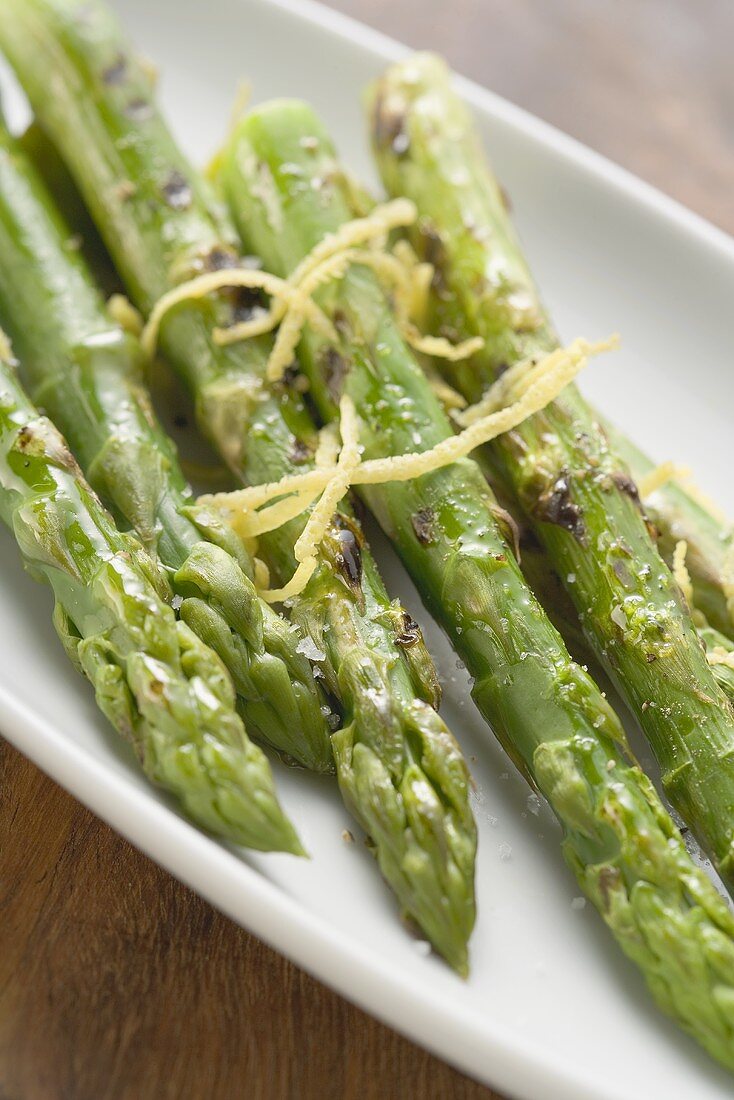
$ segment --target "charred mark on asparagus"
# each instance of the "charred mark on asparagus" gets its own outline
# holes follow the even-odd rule
[[[232,309],[232,321],[236,324],[251,321],[265,312],[258,295],[248,288],[237,288],[231,292],[234,302]]]
[[[390,108],[385,101],[381,100],[377,106],[376,115],[375,137],[379,144],[390,148],[398,156],[404,156],[408,151],[410,143],[409,135],[406,126],[405,112]]]
[[[105,84],[110,85],[121,85],[126,78],[128,69],[128,63],[127,58],[124,54],[120,53],[112,64],[102,72],[102,78]]]
[[[202,261],[205,270],[211,272],[234,268],[241,265],[234,250],[225,249],[220,243],[213,247],[203,256]],[[257,295],[253,293],[253,298],[257,300]],[[248,288],[240,288],[244,290]]]
[[[114,195],[122,202],[128,202],[137,192],[137,185],[131,181],[126,179],[119,182],[114,189]]]
[[[623,471],[615,471],[611,476],[612,480],[619,491],[629,496],[638,507],[642,509],[641,501],[638,488],[636,483],[628,474]]]
[[[598,880],[602,902],[604,912],[609,912],[614,896],[617,892],[620,886],[621,875],[619,869],[606,865],[601,868],[599,873]]]
[[[447,259],[445,246],[440,233],[429,219],[421,218],[419,225],[420,241],[422,253],[422,259],[433,266],[433,274],[431,282],[431,287],[439,296],[448,292],[444,269]]]
[[[59,433],[48,420],[40,419],[36,421],[28,422],[20,428],[14,442],[14,449],[21,454],[33,456],[38,455],[45,456],[57,466],[70,472],[75,476],[82,477],[81,470],[74,456]]]
[[[616,560],[612,563],[612,567],[616,576],[625,587],[630,590],[634,590],[635,586],[634,578],[629,568],[625,562],[620,560]]]
[[[501,530],[506,542],[511,549],[518,563],[521,558],[521,535],[519,527],[513,516],[504,508],[496,504],[490,507],[492,514]]]
[[[289,453],[289,458],[292,463],[296,465],[302,464],[310,459],[313,455],[312,448],[303,440],[297,437],[293,437]]]
[[[172,209],[185,210],[191,205],[193,198],[192,188],[181,172],[177,169],[171,169],[161,189],[166,202]]]
[[[416,537],[421,544],[425,546],[430,545],[435,539],[435,513],[433,509],[429,507],[425,507],[420,509],[411,516],[411,524]]]
[[[153,111],[152,106],[149,102],[142,98],[138,97],[129,101],[125,108],[125,115],[133,121],[140,122],[145,121],[152,117]]]
[[[323,360],[328,391],[333,400],[337,403],[341,396],[344,379],[349,370],[350,365],[349,360],[332,345],[328,345],[325,349],[323,355]]]
[[[333,322],[336,329],[343,337],[348,338],[351,334],[351,327],[348,318],[342,309],[335,309],[333,316]]]
[[[557,479],[551,489],[539,498],[536,508],[536,515],[540,521],[558,525],[571,533],[582,545],[586,540],[586,529],[579,506],[572,499],[568,473],[564,471]]]
[[[353,529],[347,525],[337,530],[335,535],[338,548],[335,558],[336,565],[351,588],[355,590],[360,589],[362,574],[362,555],[359,541]]]
[[[396,640],[397,644],[406,649],[411,647],[422,640],[422,633],[418,624],[407,611],[403,610],[402,617],[402,626],[400,630],[396,635]]]
[[[304,377],[298,362],[294,360],[285,370],[279,383],[275,383],[275,388],[279,388],[283,390],[293,390],[297,392],[303,392]],[[249,316],[255,316],[254,312]]]

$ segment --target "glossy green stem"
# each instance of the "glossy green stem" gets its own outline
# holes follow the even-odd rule
[[[604,670],[599,665],[583,631],[575,608],[559,578],[550,566],[546,553],[529,530],[524,530],[520,542],[522,571],[530,586],[536,593],[551,621],[563,638],[570,652],[577,661],[588,665],[597,682],[606,682]],[[727,653],[734,650],[734,642],[728,637],[705,623],[696,629],[708,655],[724,649]],[[728,699],[734,704],[734,669],[725,663],[713,663],[711,669],[714,677]]]
[[[467,969],[467,941],[474,922],[474,867],[476,832],[469,804],[469,775],[457,745],[429,702],[437,701],[437,678],[416,624],[387,595],[354,516],[345,508],[335,517],[323,546],[318,570],[305,592],[291,603],[290,614],[310,638],[312,657],[325,685],[339,700],[345,724],[332,736],[337,772],[344,799],[372,840],[381,869],[408,914],[459,972]],[[121,35],[113,18],[102,6],[82,0],[23,3],[2,6],[2,44],[28,92],[34,111],[66,162],[136,305],[147,314],[161,294],[194,273],[240,264],[233,231],[220,214],[206,186],[182,156],[154,105],[149,79]],[[315,431],[298,394],[285,388],[271,393],[262,384],[269,342],[254,342],[246,348],[221,349],[212,338],[212,328],[260,308],[248,295],[224,293],[180,306],[163,323],[161,347],[194,396],[199,424],[239,478],[258,481],[303,468],[314,458]],[[293,542],[303,524],[300,520],[260,541],[275,584],[288,578],[294,569]],[[38,79],[43,68],[53,79]]]
[[[492,451],[576,608],[590,645],[642,727],[660,764],[666,794],[706,850],[729,887],[734,883],[734,712],[712,673],[682,594],[648,530],[634,481],[575,386],[569,386],[555,402],[491,445]],[[504,197],[487,164],[467,110],[452,90],[446,65],[430,55],[419,55],[390,68],[371,91],[370,114],[375,153],[388,192],[413,199],[420,215],[412,237],[419,252],[434,263],[432,331],[442,331],[456,338],[481,335],[485,349],[463,363],[441,365],[447,378],[470,403],[476,401],[507,365],[544,354],[558,345],[511,225]]]
[[[33,168],[6,130],[0,126],[0,315],[24,364],[24,373],[34,400],[44,408],[66,436],[89,481],[115,513],[118,521],[134,530],[164,572],[180,602],[179,615],[221,657],[233,678],[248,729],[298,764],[323,772],[334,768],[329,731],[325,718],[326,699],[316,686],[308,660],[298,649],[300,633],[257,596],[251,577],[252,562],[243,545],[217,517],[197,511],[172,444],[154,414],[143,382],[138,342],[112,321],[79,251],[78,239],[63,221]]]
[[[121,282],[102,240],[63,161],[45,133],[36,121],[32,120],[28,127],[16,139],[17,145],[33,166],[58,210],[65,224],[71,231],[70,241],[74,247],[79,249],[105,298],[123,291]]]
[[[485,447],[477,456],[477,461],[507,514],[514,541],[518,548],[521,568],[531,588],[535,591],[551,621],[561,635],[575,660],[589,665],[595,679],[600,683],[607,683],[605,674],[588,642],[575,608],[559,577],[552,568],[546,554],[526,520],[516,508],[516,503],[496,464],[489,461],[491,454]],[[715,650],[734,651],[734,641],[704,621],[695,626],[700,639],[708,654]],[[700,536],[701,543],[705,542],[707,532],[706,527],[699,528],[696,519],[699,508],[703,511],[703,506],[685,494],[692,507],[682,504],[687,531],[694,540]],[[712,673],[729,700],[734,704],[734,670],[726,664],[713,663]],[[708,520],[712,524],[715,520],[709,513]]]
[[[507,525],[475,463],[464,461],[408,483],[371,489],[365,496],[396,545],[423,596],[448,632],[475,680],[474,697],[516,763],[547,798],[564,830],[564,851],[586,895],[592,900],[624,950],[640,967],[658,1001],[718,1057],[734,1066],[731,1028],[734,1022],[730,962],[723,1001],[719,994],[720,972],[704,945],[710,931],[730,961],[734,947],[731,918],[706,876],[695,868],[650,782],[624,755],[618,721],[587,674],[574,663],[525,582],[502,532]],[[285,275],[327,233],[335,231],[350,215],[348,192],[325,129],[310,109],[299,103],[280,102],[258,109],[236,127],[221,166],[221,181],[246,244],[256,249],[270,269]],[[360,414],[360,438],[367,458],[428,448],[452,432],[424,376],[398,334],[387,304],[370,271],[354,266],[340,283],[322,289],[317,299],[337,328],[340,340],[334,346],[307,332],[300,347],[311,393],[323,417],[331,419],[340,393],[350,393]],[[701,948],[708,960],[696,970],[696,990],[691,988],[692,959],[702,962]],[[699,919],[708,931],[701,939]]]
[[[671,564],[676,545],[681,539],[687,542],[686,566],[691,577],[694,607],[701,612],[712,627],[726,635],[734,633],[734,528],[703,498],[687,489],[686,485],[674,478],[644,500],[645,514],[658,533],[658,548],[667,563]],[[639,481],[655,468],[655,464],[641,449],[605,418],[600,416],[600,421],[613,449],[626,464],[635,480]]]

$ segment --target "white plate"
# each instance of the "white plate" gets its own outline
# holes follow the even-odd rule
[[[277,768],[280,790],[313,856],[312,862],[240,854],[210,840],[180,818],[142,779],[129,753],[99,719],[88,689],[72,672],[50,627],[50,595],[23,575],[12,539],[2,531],[0,721],[4,734],[64,786],[147,853],[237,921],[355,1002],[485,1082],[526,1100],[648,1100],[683,1097],[712,1100],[731,1096],[731,1079],[655,1010],[634,968],[624,960],[592,908],[571,907],[578,891],[560,856],[557,830],[547,810],[528,812],[528,790],[504,757],[469,701],[465,678],[436,628],[428,636],[447,682],[445,714],[473,762],[480,838],[478,877],[479,918],[473,940],[471,980],[462,983],[437,959],[423,957],[396,918],[394,904],[362,844],[346,845],[340,835],[349,822],[331,783]],[[597,337],[619,329],[625,350],[592,366],[586,384],[596,400],[660,458],[672,456],[693,466],[706,488],[734,513],[732,482],[722,458],[733,404],[734,245],[729,238],[606,161],[475,85],[461,81],[513,203],[530,258],[563,334]],[[183,6],[176,0],[118,0],[123,17],[141,49],[161,66],[163,103],[181,140],[195,158],[205,159],[222,135],[239,78],[251,79],[256,100],[280,94],[307,97],[326,117],[348,162],[372,179],[359,100],[363,85],[403,50],[394,43],[320,7],[283,0],[216,0]],[[398,567],[391,563],[387,571],[393,590],[418,603]]]

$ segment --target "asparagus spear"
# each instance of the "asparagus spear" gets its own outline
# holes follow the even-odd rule
[[[672,566],[675,548],[682,539],[687,543],[686,566],[690,577],[693,594],[693,610],[701,613],[710,626],[726,635],[734,630],[734,527],[717,506],[692,485],[688,485],[673,468],[672,475],[652,491],[641,493],[645,515],[657,539],[658,549],[668,565]],[[594,416],[609,440],[612,449],[626,465],[636,483],[643,488],[647,478],[658,471],[656,464],[629,438],[598,411],[594,409]],[[501,485],[506,504],[514,496],[500,457],[486,447],[479,457],[493,486]]]
[[[718,1057],[733,1065],[729,1018],[721,1042],[711,1043],[708,1020],[721,1020],[718,993],[700,986],[695,1009],[689,998],[689,969],[679,965],[698,935],[689,922],[691,873],[700,889],[720,903],[710,884],[682,852],[676,831],[647,778],[623,757],[620,726],[591,680],[570,658],[520,575],[511,552],[497,532],[493,502],[476,466],[467,460],[416,480],[369,491],[368,502],[396,543],[425,600],[431,604],[476,679],[474,696],[513,758],[552,806],[564,830],[564,852],[580,883],[623,948],[642,970],[656,999]],[[240,124],[222,161],[222,182],[247,244],[255,245],[269,267],[288,272],[326,232],[334,231],[350,214],[328,138],[311,112],[301,104],[277,103],[257,111]],[[422,374],[403,345],[371,272],[356,266],[337,287],[323,288],[317,301],[339,324],[340,343],[335,348],[308,331],[301,345],[313,397],[325,418],[334,415],[334,363],[339,360],[338,381],[360,410],[365,457],[411,450],[430,446],[451,432]]]
[[[734,535],[732,527],[711,505],[673,478],[644,500],[645,512],[655,529],[659,532],[658,547],[666,562],[670,565],[677,542],[685,540],[688,548],[686,562],[693,589],[695,609],[701,612],[712,627],[725,634],[731,634],[734,627]],[[654,463],[628,438],[605,418],[598,417],[613,449],[627,465],[636,481],[640,481],[655,469]]]
[[[530,586],[536,593],[549,618],[561,635],[572,656],[579,662],[588,664],[597,683],[606,683],[604,670],[599,666],[582,629],[574,606],[556,573],[551,568],[546,555],[531,531],[523,529],[519,541],[521,569]],[[705,650],[715,662],[712,666],[712,672],[717,682],[729,700],[734,704],[734,664],[719,658],[734,651],[734,643],[725,635],[705,623],[696,628]]]
[[[734,713],[710,669],[680,589],[659,554],[646,525],[635,484],[576,388],[570,385],[556,402],[495,442],[491,449],[574,603],[591,646],[642,726],[660,764],[666,794],[710,854],[724,880],[734,881]],[[558,344],[515,239],[501,192],[484,161],[465,108],[451,90],[447,70],[440,60],[423,54],[389,69],[372,91],[371,106],[372,133],[380,170],[389,192],[414,199],[420,218],[414,243],[435,262],[434,320],[454,335],[481,335],[486,346],[469,361],[444,366],[447,379],[470,402],[477,401],[505,366],[546,353]]]
[[[250,742],[235,711],[232,687],[219,658],[183,623],[178,621],[159,593],[160,578],[141,545],[133,537],[119,532],[82,476],[64,440],[49,420],[40,416],[18,384],[7,349],[0,350],[0,517],[13,530],[28,570],[51,585],[55,598],[54,624],[69,657],[92,683],[100,709],[125,738],[131,740],[148,777],[176,796],[191,819],[217,835],[252,848],[304,854],[292,826],[278,805],[269,764],[260,750]]]
[[[74,248],[78,248],[103,295],[106,299],[122,291],[120,279],[83,201],[63,161],[45,133],[36,121],[32,120],[28,127],[16,138],[17,145],[36,171],[49,195],[53,196],[53,204],[72,233],[70,240]]]
[[[291,616],[311,639],[311,651],[328,689],[340,699],[345,725],[332,736],[337,773],[344,800],[372,838],[380,867],[406,911],[458,971],[467,971],[467,940],[475,918],[473,881],[476,835],[469,803],[468,772],[455,741],[428,702],[437,702],[437,679],[416,624],[388,597],[354,516],[345,508],[335,516],[321,551],[319,568],[305,592],[290,606]],[[241,263],[231,241],[234,235],[211,202],[207,188],[183,158],[154,106],[149,81],[105,8],[88,2],[6,3],[0,9],[3,43],[29,93],[37,116],[66,161],[137,306],[147,315],[163,292],[195,273]],[[163,323],[161,346],[195,398],[199,423],[238,477],[267,481],[313,462],[317,434],[297,393],[266,391],[262,383],[269,344],[260,340],[246,349],[223,350],[213,341],[211,328],[258,306],[244,296],[224,294],[182,304]],[[294,569],[293,544],[304,523],[300,519],[262,539],[259,547],[275,578],[286,579]],[[37,79],[44,67],[52,80]]]
[[[607,685],[606,674],[598,663],[583,631],[575,608],[559,577],[552,568],[542,547],[528,523],[517,510],[509,489],[496,464],[488,461],[491,456],[484,448],[477,456],[477,461],[506,513],[522,571],[531,588],[535,591],[551,621],[561,635],[575,660],[589,665],[597,682]],[[734,659],[720,659],[734,650],[734,641],[704,621],[695,626],[701,642],[713,661],[712,672],[728,699],[734,704]],[[716,521],[715,517],[706,511],[705,506],[674,485],[676,492],[665,501],[663,507],[667,515],[673,515],[672,502],[680,501],[680,538],[684,535],[700,547],[705,545],[711,527]],[[640,471],[643,475],[655,467],[634,448],[640,460]],[[605,422],[605,431],[620,433]],[[698,522],[699,513],[703,516],[703,523]]]
[[[174,448],[154,416],[142,381],[138,343],[111,320],[67,226],[62,221],[38,177],[4,127],[0,126],[0,313],[20,355],[32,395],[64,433],[90,481],[121,521],[135,530],[151,555],[161,564],[180,602],[179,617],[221,656],[233,680],[248,728],[288,757],[316,771],[333,770],[330,732],[321,708],[327,709],[295,629],[258,597],[251,579],[252,562],[241,542],[216,517],[195,508]]]

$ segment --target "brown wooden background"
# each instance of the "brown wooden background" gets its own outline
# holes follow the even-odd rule
[[[356,1010],[233,925],[118,837],[0,740],[0,1100],[211,1100],[247,1096],[259,1100],[444,1100],[491,1100],[491,1094]],[[333,5],[417,47],[440,49],[456,68],[551,121],[645,177],[728,230],[734,232],[734,82],[731,53],[734,36],[734,4],[729,0],[333,0]]]

